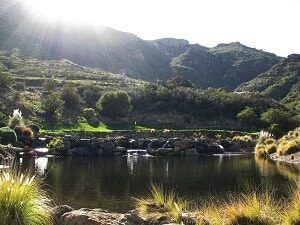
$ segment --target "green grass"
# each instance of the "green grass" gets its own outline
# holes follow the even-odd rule
[[[19,174],[10,171],[8,172],[0,172],[0,225],[48,225],[52,224],[51,217],[51,211],[47,204],[48,200],[44,193],[41,189],[40,184],[34,176]]]

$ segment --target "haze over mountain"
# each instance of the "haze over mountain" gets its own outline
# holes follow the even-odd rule
[[[80,26],[55,22],[47,23],[31,16],[19,3],[12,4],[12,1],[1,0],[0,38],[0,48],[10,50],[16,48],[20,49],[21,53],[27,55],[44,59],[68,59],[80,65],[100,68],[114,73],[125,74],[131,77],[152,81],[159,79],[165,80],[176,76],[180,76],[191,81],[198,87],[226,87],[232,89],[266,71],[279,62],[280,58],[274,54],[247,47],[237,42],[226,44],[221,44],[213,48],[208,48],[195,44],[190,44],[187,40],[168,38],[151,41],[143,40],[135,35],[123,32],[107,27],[95,27],[90,25]]]

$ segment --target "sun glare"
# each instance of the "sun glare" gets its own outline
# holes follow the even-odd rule
[[[101,12],[103,8],[103,5],[99,4],[103,1],[91,0],[25,0],[28,7],[29,11],[36,15],[38,15],[48,20],[55,20],[60,19],[69,22],[85,22],[102,23],[98,20],[103,20]]]

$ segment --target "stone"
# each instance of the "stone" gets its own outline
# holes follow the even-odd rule
[[[67,205],[61,205],[59,206],[55,206],[53,209],[53,215],[54,225],[59,225],[59,223],[58,223],[62,215],[66,213],[74,210],[73,208]]]
[[[76,148],[72,148],[68,150],[68,155],[73,156],[90,156],[91,154],[91,153],[87,147],[74,147]]]
[[[198,151],[194,148],[189,148],[191,149],[186,149],[185,151],[185,155],[188,156],[194,156],[199,155]]]
[[[122,214],[112,213],[105,210],[99,209],[88,209],[84,208],[82,209],[76,210],[63,214],[59,221],[59,225],[121,225],[130,224],[125,222],[125,218],[124,214]]]

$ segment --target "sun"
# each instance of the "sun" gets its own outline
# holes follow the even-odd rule
[[[29,11],[33,14],[44,18],[48,20],[57,20],[57,19],[69,22],[91,22],[96,23],[103,22],[104,17],[102,17],[100,12],[107,6],[99,3],[103,1],[95,0],[25,0],[25,3]]]

